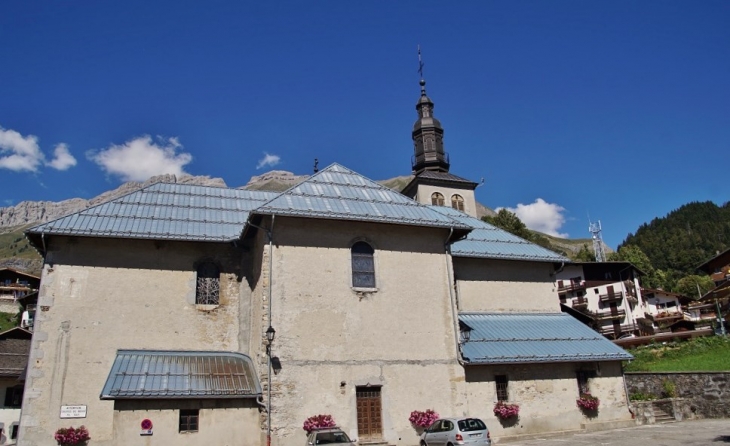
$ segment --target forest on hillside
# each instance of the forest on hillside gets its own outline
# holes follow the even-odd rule
[[[619,246],[617,252],[609,253],[607,261],[629,261],[646,274],[641,278],[642,286],[649,288],[659,288],[683,294],[690,297],[695,297],[708,291],[714,286],[709,277],[697,271],[696,267],[730,247],[730,202],[719,206],[712,202],[690,202],[662,217],[657,218],[640,226],[635,233],[630,233]],[[547,238],[531,231],[514,214],[502,208],[496,216],[482,218],[486,221],[530,241],[568,256],[577,261],[595,261],[595,256],[591,246],[585,243],[577,253],[565,252],[550,244]]]
[[[644,253],[648,259],[656,280],[666,289],[677,291],[682,278],[698,274],[696,267],[730,247],[730,202],[719,206],[710,201],[688,203],[660,218],[656,218],[640,226],[634,234],[629,234],[619,246],[618,252],[625,248],[633,247]]]

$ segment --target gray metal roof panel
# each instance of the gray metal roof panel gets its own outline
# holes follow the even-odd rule
[[[119,350],[101,394],[100,399],[127,399],[238,398],[256,397],[263,394],[252,361],[247,355],[232,352],[136,350]]]
[[[338,219],[450,228],[469,229],[468,226],[443,214],[435,212],[427,206],[422,205],[355,172],[335,163],[254,210],[253,213],[269,215],[273,214],[317,218]]]
[[[463,239],[451,244],[451,254],[456,257],[465,257],[516,260],[524,260],[550,262],[570,262],[570,259],[523,239],[483,221],[467,215],[457,210],[443,206],[429,206],[434,210],[462,223],[474,229]]]
[[[269,192],[178,184],[157,183],[129,194],[65,217],[33,227],[26,232],[33,234],[64,235],[204,241],[225,241],[237,238],[248,218],[250,210],[278,195],[276,192]]]
[[[467,183],[476,185],[476,183],[472,181],[455,175],[450,173],[444,172],[432,171],[426,170],[417,175],[417,177],[421,178],[441,180],[451,181],[452,182]]]
[[[458,320],[471,328],[469,340],[462,345],[462,355],[465,361],[471,364],[529,363],[600,361],[628,360],[634,358],[630,354],[571,316],[563,313],[543,313],[521,314],[495,313],[461,313]]]

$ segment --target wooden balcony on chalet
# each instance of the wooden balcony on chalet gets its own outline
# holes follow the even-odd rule
[[[617,319],[625,317],[626,313],[624,309],[618,309],[611,311],[603,311],[595,313],[597,319],[601,320],[612,319]]]
[[[587,308],[588,304],[588,299],[584,297],[580,297],[578,298],[574,298],[572,301],[572,307],[575,309]]]
[[[577,282],[573,281],[567,281],[569,282],[558,283],[558,293],[582,290],[586,290],[586,282],[584,281]]]
[[[668,321],[672,322],[676,320],[683,319],[685,315],[679,311],[662,311],[657,314],[645,313],[646,318],[654,322],[664,322]]]
[[[599,332],[603,335],[613,335],[616,333],[614,325],[607,325],[600,327]],[[632,325],[628,324],[623,324],[619,326],[619,333],[632,333],[638,329]]]
[[[611,293],[603,294],[599,295],[599,298],[602,303],[617,302],[623,300],[623,293],[620,291],[615,291]]]

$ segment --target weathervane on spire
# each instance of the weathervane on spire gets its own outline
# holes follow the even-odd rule
[[[423,80],[423,70],[424,64],[422,60],[421,54],[420,43],[418,46],[418,53],[419,67],[418,71],[422,80]]]

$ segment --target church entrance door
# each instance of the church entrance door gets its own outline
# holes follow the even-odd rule
[[[381,387],[356,387],[357,421],[358,419],[358,439],[360,443],[364,442],[378,440],[382,439],[382,421],[381,398]]]

